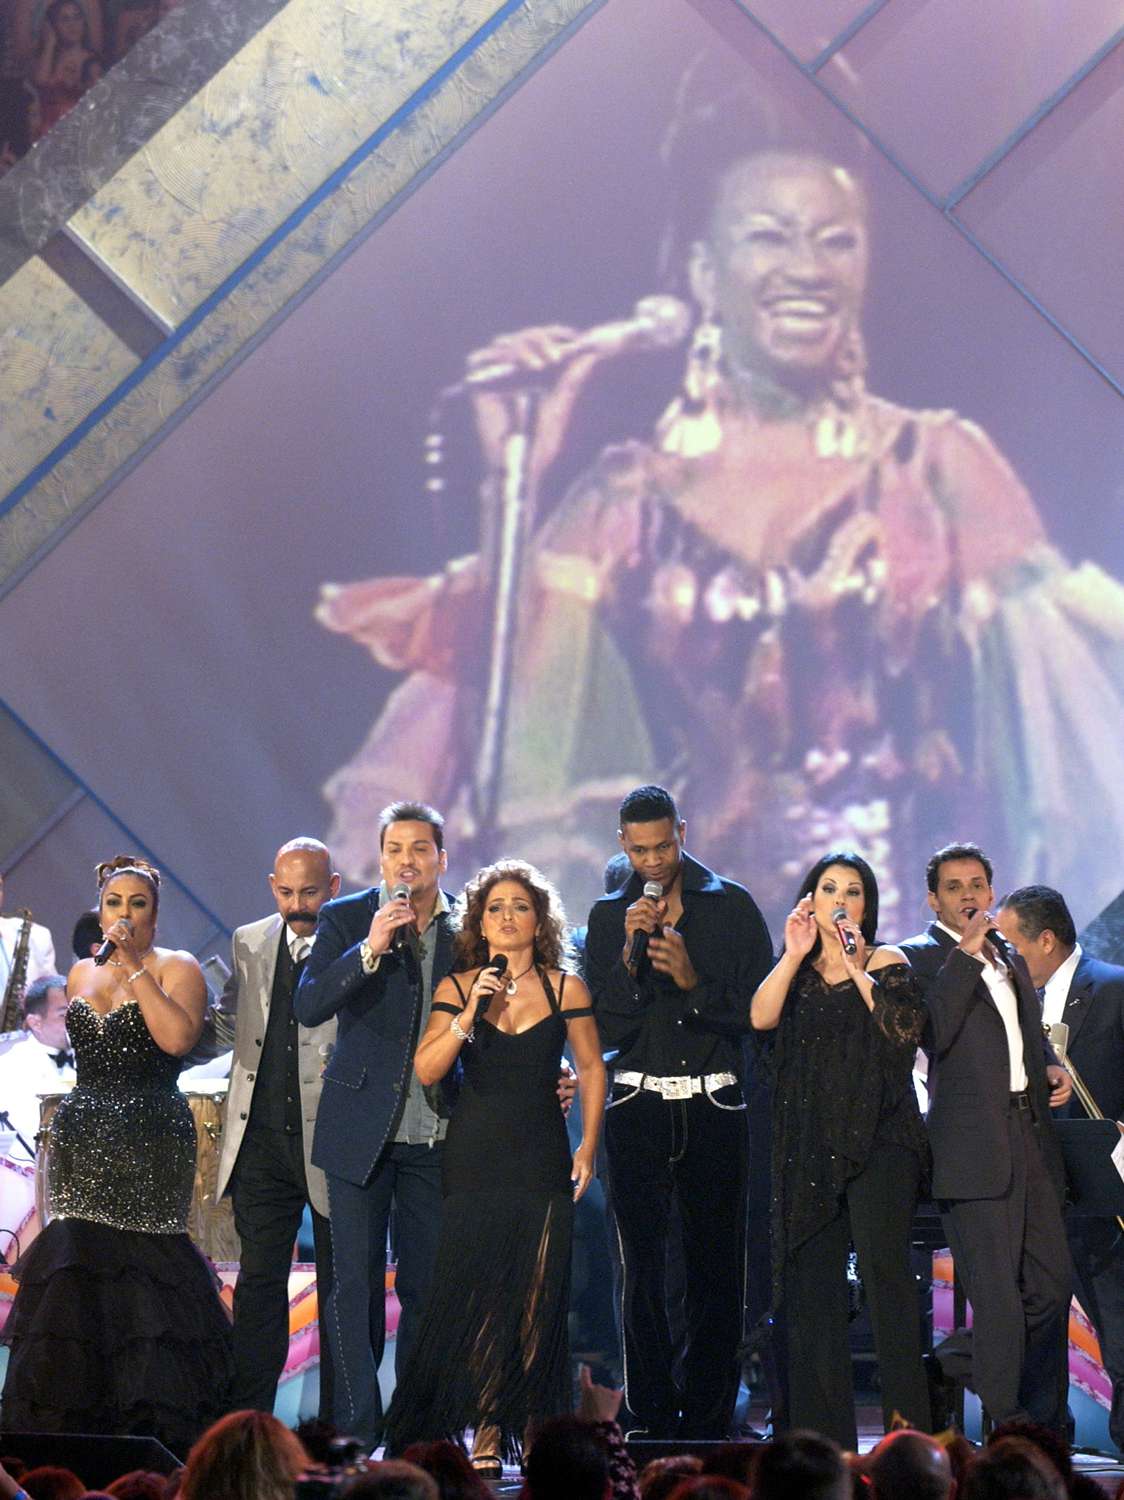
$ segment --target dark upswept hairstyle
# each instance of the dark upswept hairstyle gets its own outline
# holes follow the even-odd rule
[[[492,888],[501,881],[514,880],[525,888],[534,906],[537,922],[534,950],[535,965],[548,969],[567,969],[571,967],[566,918],[558,891],[535,867],[525,861],[505,858],[483,868],[466,885],[457,899],[453,916],[454,939],[453,970],[461,972],[486,963],[490,955],[482,930],[482,915]]]
[[[677,825],[680,821],[680,816],[674,797],[663,787],[653,784],[647,784],[634,789],[625,796],[619,808],[619,823],[622,828],[627,823],[640,823],[658,821],[670,817]]]
[[[794,902],[813,894],[823,873],[833,865],[840,865],[853,870],[860,876],[864,897],[864,912],[859,928],[869,948],[876,944],[879,913],[879,895],[876,877],[872,868],[867,861],[854,850],[846,849],[836,849],[824,854],[808,871],[801,882]],[[810,961],[819,953],[820,941],[817,934],[816,944],[805,961]]]
[[[927,863],[926,876],[928,890],[935,895],[938,885],[940,868],[946,862],[969,859],[978,861],[984,868],[989,884],[993,878],[992,864],[979,845],[972,842],[953,842],[942,847],[934,852]]]
[[[659,286],[679,290],[690,243],[706,236],[724,176],[737,164],[768,153],[797,156],[846,170],[867,199],[866,171],[872,152],[867,137],[836,109],[809,101],[805,93],[790,97],[784,90],[762,85],[763,80],[745,68],[729,67],[724,49],[706,48],[687,61],[673,97],[667,126],[659,151],[660,173],[653,186],[661,194],[664,222],[656,267]],[[832,59],[823,77],[843,71],[838,60]]]
[[[1059,942],[1071,949],[1077,941],[1076,927],[1064,898],[1057,890],[1044,885],[1029,885],[1016,889],[999,902],[1000,908],[1008,908],[1015,913],[1020,930],[1029,939],[1036,939],[1046,930],[1052,931]]]
[[[379,848],[383,848],[387,829],[393,822],[408,821],[424,822],[431,826],[437,850],[442,851],[444,847],[444,827],[445,821],[443,815],[430,805],[420,801],[408,800],[399,800],[383,808],[379,815]]]
[[[160,871],[148,861],[138,855],[120,854],[109,861],[103,861],[95,867],[100,910],[100,900],[105,887],[113,880],[122,875],[134,876],[143,880],[149,887],[153,902],[153,917],[157,917],[159,904],[159,891],[161,879]]]

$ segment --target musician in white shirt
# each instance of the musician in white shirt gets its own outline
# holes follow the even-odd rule
[[[30,984],[24,996],[25,1036],[0,1057],[0,1147],[13,1161],[25,1163],[35,1159],[35,1140],[40,1118],[40,1095],[61,1092],[73,1086],[76,1074],[66,1029],[67,1002],[64,976],[49,973]]]

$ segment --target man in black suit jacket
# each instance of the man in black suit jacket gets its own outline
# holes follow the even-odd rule
[[[335,1277],[327,1311],[335,1374],[335,1421],[340,1428],[374,1447],[383,1421],[378,1374],[385,1339],[384,1286],[388,1224],[392,1205],[395,1211],[397,1265],[396,1290],[401,1309],[396,1346],[396,1369],[403,1369],[431,1281],[440,1221],[440,1149],[452,1103],[451,1080],[423,1089],[411,1067],[416,1044],[427,1022],[434,988],[449,970],[452,956],[448,898],[439,885],[446,866],[441,815],[425,804],[401,802],[386,808],[380,818],[381,886],[327,903],[320,909],[316,938],[293,1005],[299,1022],[309,1027],[337,1018],[337,1041],[324,1075],[311,1161],[326,1173]],[[391,894],[406,887],[409,896]]]
[[[937,918],[924,934],[900,945],[924,984],[929,1018],[924,1046],[930,1055],[928,1131],[933,1154],[933,1188],[957,1268],[974,1311],[971,1343],[958,1331],[936,1351],[946,1374],[971,1384],[994,1421],[1029,1419],[1064,1433],[1067,1425],[1067,1326],[1071,1268],[1061,1214],[1065,1175],[1049,1112],[1069,1099],[1069,1081],[1043,1040],[1037,998],[1022,960],[988,936],[995,926],[990,862],[976,845],[955,843],[936,852],[927,866],[928,901]]]
[[[1062,894],[1048,887],[1037,885],[1018,889],[1003,899],[998,916],[998,928],[1025,960],[1032,981],[1043,994],[1043,1023],[1063,1022],[1068,1028],[1067,1053],[1098,1108],[1109,1119],[1124,1121],[1124,968],[1104,963],[1084,953],[1077,940],[1075,926]],[[1103,1362],[1114,1389],[1108,1429],[1117,1448],[1124,1448],[1124,1238],[1115,1220],[1068,1215],[1066,1225],[1079,1299],[1097,1330]],[[1079,1118],[1086,1113],[1078,1101],[1072,1100],[1067,1112]]]

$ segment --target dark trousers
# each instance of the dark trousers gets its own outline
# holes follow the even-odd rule
[[[607,1111],[605,1129],[610,1201],[621,1253],[622,1345],[626,1404],[635,1423],[659,1437],[723,1438],[728,1435],[737,1393],[744,1300],[745,1183],[747,1144],[744,1108],[719,1106],[703,1093],[684,1100],[668,1100],[644,1089]],[[685,1283],[683,1298],[684,1347],[679,1358],[670,1333],[666,1272],[673,1198],[678,1207]],[[719,1091],[723,1105],[736,1106],[741,1095],[736,1087]],[[631,1091],[618,1085],[618,1098]]]
[[[334,1262],[334,1282],[328,1320],[335,1372],[335,1423],[343,1431],[373,1445],[380,1436],[383,1412],[377,1373],[385,1346],[385,1282],[388,1229],[392,1205],[395,1213],[396,1290],[401,1309],[395,1349],[396,1376],[405,1369],[432,1279],[441,1217],[440,1148],[423,1145],[390,1144],[384,1152],[369,1183],[363,1187],[328,1174],[330,1220]]]
[[[960,1329],[935,1350],[945,1373],[975,1389],[992,1420],[999,1422],[1029,1418],[1065,1435],[1067,1428],[1067,1333],[1071,1283],[1071,1264],[1057,1194],[1043,1163],[1030,1111],[1015,1109],[1007,1119],[1013,1175],[1005,1195],[992,1199],[941,1201],[942,1219],[957,1270],[972,1307],[973,1325],[969,1339]]]
[[[231,1182],[235,1224],[241,1243],[240,1269],[235,1289],[233,1338],[235,1366],[232,1409],[273,1410],[277,1385],[289,1350],[289,1276],[294,1247],[308,1195],[301,1135],[251,1126],[246,1129]],[[320,1331],[320,1415],[329,1420],[333,1409],[332,1364],[327,1335],[326,1311],[332,1283],[332,1253],[327,1219],[312,1209]]]
[[[1114,1219],[1069,1216],[1065,1224],[1073,1265],[1077,1294],[1082,1306],[1096,1329],[1104,1367],[1112,1383],[1112,1402],[1109,1417],[1109,1434],[1118,1448],[1124,1449],[1124,1235]]]
[[[921,1175],[918,1154],[903,1145],[875,1142],[863,1171],[848,1183],[835,1217],[789,1255],[784,1278],[784,1319],[787,1335],[789,1426],[820,1431],[851,1451],[857,1444],[849,1333],[849,1299],[846,1271],[847,1256],[853,1241],[867,1299],[881,1379],[884,1424],[888,1427],[895,1411],[905,1417],[911,1426],[927,1432],[931,1427],[928,1391],[922,1363],[921,1319],[918,1290],[910,1265],[910,1229]]]

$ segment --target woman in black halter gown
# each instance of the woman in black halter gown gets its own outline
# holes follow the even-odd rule
[[[521,861],[504,860],[481,871],[458,900],[454,971],[436,990],[430,1020],[414,1060],[422,1083],[434,1083],[459,1062],[463,1067],[463,1084],[444,1148],[442,1229],[432,1293],[415,1349],[387,1415],[387,1450],[396,1451],[412,1440],[454,1437],[474,1427],[473,1463],[484,1473],[499,1475],[500,1456],[517,1456],[527,1427],[571,1408],[567,1324],[573,1203],[590,1182],[605,1093],[605,1074],[587,988],[564,964],[564,918],[555,891],[537,871]],[[559,1056],[567,1041],[578,1070],[584,1139],[572,1157],[556,1092]],[[507,960],[502,975],[491,965],[501,956]]]

